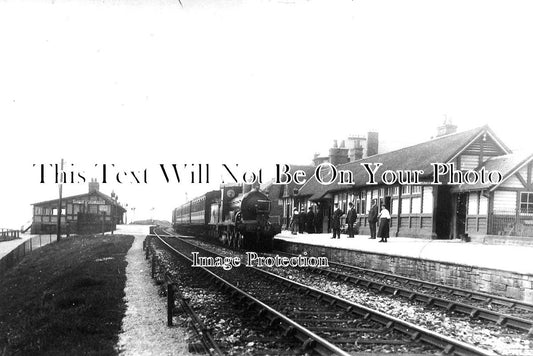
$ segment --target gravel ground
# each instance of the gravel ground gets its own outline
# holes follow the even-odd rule
[[[365,290],[343,282],[334,281],[319,275],[310,275],[300,270],[275,268],[269,271],[332,294],[345,299],[361,304],[434,331],[494,352],[501,355],[533,355],[533,345],[523,334],[518,335],[509,330],[510,334],[506,335],[502,328],[480,320],[471,320],[467,317],[450,317],[445,313],[438,310],[429,310],[416,303],[411,303],[408,307],[403,300]]]
[[[212,336],[225,355],[233,356],[272,355],[289,355],[293,356],[305,354],[297,340],[288,340],[280,336],[281,331],[267,327],[264,322],[243,310],[235,300],[226,293],[221,292],[218,288],[214,288],[211,281],[193,271],[189,265],[171,256],[166,250],[156,250],[164,270],[169,271],[176,285],[184,297],[190,298],[189,302],[195,312],[207,328],[211,330]],[[181,313],[178,318],[180,323],[187,324],[189,317]]]
[[[332,280],[324,276],[308,273],[301,269],[293,268],[263,268],[272,272],[301,283],[312,286],[318,289],[348,300],[361,304],[434,331],[474,345],[501,355],[533,355],[533,343],[521,332],[504,328],[482,321],[456,315],[452,316],[440,310],[426,308],[419,303],[410,302],[391,296],[383,295],[357,287],[352,284]],[[226,255],[236,255],[236,252],[206,244],[198,241],[193,242],[197,244]]]
[[[127,304],[127,309],[122,324],[122,331],[119,337],[117,349],[121,355],[191,355],[187,350],[186,340],[188,336],[185,329],[176,327],[167,327],[166,322],[166,300],[158,294],[158,288],[151,279],[149,262],[145,260],[142,248],[142,243],[145,237],[144,235],[135,235],[135,240],[126,257],[127,265],[126,272],[127,280],[125,290],[125,300]]]

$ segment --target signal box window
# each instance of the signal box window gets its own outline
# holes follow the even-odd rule
[[[521,193],[520,202],[520,212],[523,214],[533,214],[533,192],[523,192]]]

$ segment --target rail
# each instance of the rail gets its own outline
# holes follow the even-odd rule
[[[224,354],[215,341],[209,330],[201,321],[190,305],[189,300],[182,295],[172,280],[171,276],[168,272],[163,274],[163,278],[167,297],[167,324],[169,327],[173,326],[173,317],[176,310],[182,311],[188,315],[193,329],[200,340],[200,343],[189,343],[189,350],[193,352],[207,354],[213,356],[222,356]],[[159,265],[157,256],[154,251],[149,241],[143,241],[143,247],[146,251],[146,259],[151,258],[151,278],[157,278],[159,274],[157,270]],[[176,301],[180,307],[176,309]]]
[[[404,297],[448,310],[458,312],[504,326],[513,327],[528,332],[528,335],[533,335],[533,320],[524,319],[496,311],[422,293],[405,288],[392,286],[389,284],[330,270],[326,271],[320,268],[306,267],[319,274],[330,275],[347,282],[370,289],[374,289],[380,292]],[[507,298],[459,288],[446,286],[439,284],[391,274],[387,273],[344,264],[339,262],[329,261],[329,264],[347,270],[355,271],[368,276],[396,282],[403,286],[412,286],[446,294],[452,296],[456,296],[479,302],[491,303],[512,309],[533,312],[533,304]],[[292,256],[296,255],[277,251],[276,253]]]
[[[421,327],[359,304],[349,301],[319,290],[315,288],[301,284],[255,267],[249,267],[266,276],[272,279],[280,281],[286,285],[305,292],[305,294],[363,317],[367,320],[375,321],[387,327],[398,331],[414,340],[420,341],[438,348],[445,354],[465,356],[468,355],[491,355],[481,349],[469,344],[439,334]],[[262,310],[266,310],[278,316],[276,317],[286,325],[286,333],[289,328],[307,336],[306,344],[309,345],[309,339],[314,340],[314,343],[327,345],[328,348],[336,348],[324,353],[343,354],[347,353],[322,338],[256,299],[252,297],[208,270],[204,269],[213,278],[226,285],[231,289],[245,296],[255,304],[261,305]],[[176,250],[160,237],[156,234],[159,241],[172,251],[192,262],[188,257]],[[179,239],[185,243],[190,244],[186,241]],[[213,251],[208,252],[216,255]],[[195,249],[200,247],[194,245]]]
[[[281,326],[284,330],[284,335],[292,335],[302,342],[303,348],[312,348],[321,355],[334,355],[349,356],[349,354],[326,340],[317,335],[301,325],[288,318],[284,315],[265,304],[249,294],[223,279],[214,273],[203,267],[197,267],[213,280],[216,285],[240,296],[247,301],[247,305],[254,306],[258,309],[257,314],[269,320],[269,324],[273,326],[277,324]],[[170,251],[174,254],[192,263],[190,258],[174,248],[165,241],[156,233],[154,234],[162,244]]]

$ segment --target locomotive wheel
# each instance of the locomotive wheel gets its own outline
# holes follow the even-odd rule
[[[219,240],[221,241],[223,245],[227,244],[227,242],[229,238],[228,234],[225,232],[221,232],[219,236]]]
[[[227,245],[231,248],[234,248],[235,244],[235,232],[232,232],[231,237],[230,243]]]
[[[236,232],[235,237],[235,248],[238,249],[242,249],[243,247],[243,236],[240,232]]]
[[[233,231],[230,231],[229,236],[228,243],[226,244],[230,247],[232,247],[234,243],[235,236]]]

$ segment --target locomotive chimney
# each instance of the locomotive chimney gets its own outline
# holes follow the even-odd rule
[[[253,184],[249,184],[243,183],[242,188],[243,194],[245,194],[249,192],[253,189]]]

